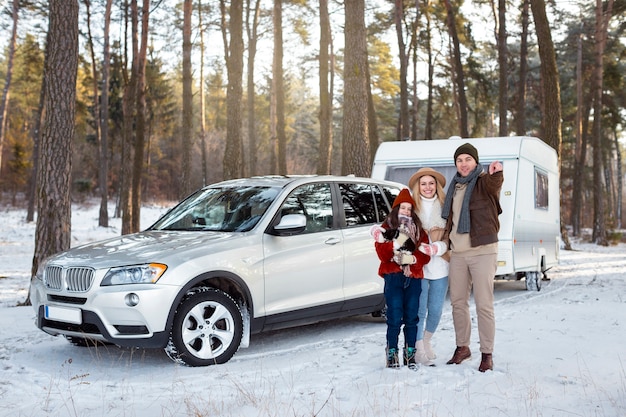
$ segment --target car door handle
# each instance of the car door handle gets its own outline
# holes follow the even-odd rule
[[[341,240],[337,238],[333,237],[329,238],[324,242],[324,243],[328,245],[334,245],[338,243],[340,243]]]

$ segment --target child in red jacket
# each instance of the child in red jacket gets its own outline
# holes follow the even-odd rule
[[[429,262],[430,257],[417,249],[421,243],[429,244],[427,234],[422,230],[421,223],[413,208],[414,201],[407,189],[403,189],[393,202],[392,209],[382,226],[374,226],[371,231],[374,238],[376,251],[380,260],[379,275],[385,279],[384,290],[386,305],[387,332],[386,361],[386,367],[396,368],[400,366],[398,356],[398,341],[401,328],[404,324],[404,366],[416,367],[415,354],[415,348],[417,332],[419,301],[421,290],[421,283],[418,279],[423,279],[423,266]]]

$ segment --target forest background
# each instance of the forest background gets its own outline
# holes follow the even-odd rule
[[[369,177],[376,148],[381,141],[522,135],[537,136],[558,150],[561,168],[561,208],[564,240],[591,227],[593,242],[604,245],[621,238],[626,99],[626,0],[588,1],[564,0],[480,0],[468,1],[436,0],[230,0],[5,0],[0,3],[0,80],[5,81],[0,104],[0,199],[28,206],[27,222],[38,218],[33,272],[42,258],[70,246],[71,202],[97,196],[101,202],[99,225],[107,227],[109,215],[122,217],[122,234],[138,231],[142,201],[180,200],[198,187],[225,179],[267,174],[352,174]],[[115,201],[115,213],[108,213],[109,200]]]

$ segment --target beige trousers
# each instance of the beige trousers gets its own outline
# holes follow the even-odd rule
[[[471,318],[469,305],[470,295],[473,290],[476,311],[481,353],[492,353],[494,348],[495,330],[494,297],[493,293],[494,287],[494,278],[497,267],[497,254],[489,254],[469,256],[460,256],[452,252],[449,267],[449,291],[457,346],[469,346],[471,334]]]

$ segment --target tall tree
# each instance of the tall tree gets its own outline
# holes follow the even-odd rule
[[[457,92],[456,104],[458,117],[459,134],[464,138],[469,137],[468,116],[468,108],[465,87],[465,79],[461,56],[460,43],[457,30],[456,14],[450,0],[444,0],[445,7],[447,12],[446,19],[446,23],[453,46],[453,54],[452,58],[454,71],[454,81]]]
[[[255,81],[254,76],[255,64],[255,60],[257,49],[258,32],[260,12],[260,0],[256,0],[253,10],[250,6],[250,0],[247,0],[246,28],[248,41],[247,100],[248,128],[248,137],[249,175],[257,175],[257,141],[255,101]],[[252,14],[252,19],[249,18]]]
[[[525,135],[526,131],[526,119],[525,115],[526,103],[526,82],[528,66],[528,37],[529,15],[529,0],[522,0],[521,17],[521,24],[522,26],[520,44],[519,67],[519,82],[517,90],[517,100],[515,104],[515,123],[517,135]]]
[[[400,65],[400,110],[397,135],[397,140],[407,140],[410,136],[409,112],[408,99],[408,86],[407,82],[408,68],[408,55],[406,51],[406,46],[403,33],[404,10],[403,5],[403,0],[395,0],[394,15],[394,20],[399,53]]]
[[[13,24],[11,33],[11,37],[9,41],[9,47],[7,65],[7,69],[3,91],[0,101],[0,171],[2,166],[2,160],[3,146],[5,141],[6,127],[7,123],[6,120],[11,82],[13,69],[13,61],[15,53],[15,48],[17,37],[17,33],[20,5],[18,0],[12,0],[12,18]]]
[[[563,164],[563,160],[561,156],[562,130],[561,132],[561,105],[559,76],[556,61],[556,56],[550,28],[546,13],[545,4],[545,0],[530,0],[531,9],[533,14],[541,63],[540,69],[542,84],[542,119],[544,136],[544,140],[557,151],[560,163]],[[563,219],[561,222],[561,234],[565,243],[566,249],[570,248],[569,240]],[[561,191],[561,211],[563,207],[564,198],[563,191]],[[562,213],[560,218],[564,219]]]
[[[508,135],[508,125],[507,121],[508,107],[508,64],[507,34],[506,25],[506,0],[498,0],[498,32],[497,36],[498,56],[499,78],[499,135],[503,137]]]
[[[241,126],[242,118],[241,113],[242,105],[243,51],[243,7],[242,0],[232,0],[230,4],[228,30],[230,34],[230,42],[227,41],[226,32],[226,26],[222,24],[225,47],[228,79],[227,96],[227,121],[226,144],[223,161],[223,176],[225,180],[242,177],[242,157],[241,153],[242,143]],[[225,15],[225,7],[224,0],[220,0],[223,18]]]
[[[202,0],[198,0],[198,20],[200,44],[200,70],[199,85],[200,107],[199,111],[200,115],[200,140],[202,163],[202,184],[203,186],[207,184],[208,177],[207,168],[207,149],[206,139],[207,135],[206,122],[206,101],[204,85],[205,81],[204,73],[205,63],[205,48],[203,19],[204,13]]]
[[[608,244],[606,233],[605,214],[605,188],[602,179],[602,152],[603,147],[602,134],[602,121],[603,77],[603,57],[608,31],[608,22],[611,16],[613,4],[613,0],[608,0],[606,13],[603,9],[603,0],[596,0],[595,56],[593,84],[594,98],[592,135],[593,155],[594,210],[593,241],[600,245],[607,246]]]
[[[320,109],[319,113],[320,131],[320,135],[319,156],[317,170],[318,175],[331,173],[332,135],[332,91],[330,87],[331,68],[330,64],[331,54],[330,50],[332,37],[328,7],[328,0],[319,0],[320,18],[320,40],[319,63],[319,93]]]
[[[342,167],[341,171],[344,175],[353,174],[357,176],[369,177],[371,171],[368,126],[368,105],[367,68],[368,62],[365,19],[365,7],[364,0],[346,0],[344,4],[345,8],[345,57],[344,80],[344,106],[342,140]]]
[[[131,231],[137,233],[140,229],[140,219],[142,182],[145,163],[144,164],[146,141],[146,136],[148,133],[148,129],[146,125],[146,94],[145,87],[146,59],[148,46],[149,17],[150,13],[150,0],[143,0],[142,8],[141,33],[141,42],[137,59],[136,112],[136,134],[134,152],[132,183],[132,201],[131,208],[132,212]]]
[[[183,73],[183,102],[181,138],[182,140],[182,158],[181,162],[182,174],[180,192],[180,199],[190,194],[191,190],[191,161],[193,110],[192,76],[191,59],[191,51],[192,47],[191,38],[191,21],[193,5],[193,0],[184,0],[183,5],[183,43],[182,47],[183,55],[182,69]]]
[[[432,131],[433,127],[433,104],[434,96],[433,98],[434,75],[434,64],[432,44],[431,25],[431,9],[429,0],[424,0],[424,13],[426,20],[426,27],[425,36],[427,55],[428,70],[427,91],[427,106],[425,128],[425,133],[424,135],[425,139],[429,140],[433,139],[433,135]]]
[[[41,154],[38,184],[38,215],[35,236],[35,248],[31,273],[35,274],[42,260],[46,257],[70,247],[71,239],[71,165],[72,143],[75,131],[76,85],[78,62],[78,0],[49,0],[49,21],[46,51],[46,65],[44,69],[46,80],[45,105],[46,111],[44,127],[41,140]]]
[[[272,79],[272,93],[275,98],[273,102],[275,105],[275,129],[276,133],[278,173],[281,175],[287,175],[286,152],[285,113],[284,73],[283,68],[283,40],[282,17],[282,0],[274,0],[273,17],[273,31],[274,35],[273,50]]]
[[[137,102],[138,68],[139,63],[138,16],[138,11],[137,0],[130,0],[131,40],[131,70],[129,78],[125,70],[123,73],[125,83],[123,95],[123,133],[121,155],[121,168],[120,203],[122,214],[122,234],[128,234],[133,232],[132,225],[132,162],[132,145],[135,135],[135,117]]]
[[[99,226],[104,227],[108,227],[108,185],[109,163],[108,154],[109,114],[109,96],[110,74],[110,28],[112,4],[113,0],[106,0],[104,20],[102,77],[99,122],[100,127],[99,166],[100,209],[99,210]]]
[[[91,66],[93,105],[93,113],[95,121],[94,128],[97,143],[102,145],[102,130],[101,115],[102,113],[100,101],[99,86],[99,78],[97,68],[97,61],[91,27],[91,0],[83,0],[86,12],[87,44],[91,59]],[[106,204],[107,200],[107,192],[106,169],[103,170],[103,163],[106,167],[106,153],[102,154],[102,148],[99,148],[100,155],[99,160],[99,172],[100,176],[99,181],[99,186],[101,193],[101,203],[99,217],[99,226],[108,227],[108,212]],[[105,16],[105,33],[108,29],[108,25],[110,22],[110,14],[107,22],[107,16]],[[105,43],[108,42],[108,32],[105,35]],[[110,13],[110,7],[106,10]],[[105,66],[106,62],[102,64]]]
[[[38,174],[40,162],[40,151],[42,118],[44,117],[46,75],[44,71],[41,78],[41,86],[39,94],[39,99],[37,108],[33,117],[34,118],[32,131],[33,149],[31,158],[32,164],[32,169],[29,180],[28,189],[28,203],[26,221],[31,223],[34,219],[35,208],[37,197],[37,188]],[[48,54],[44,51],[44,68],[47,67]],[[48,44],[50,33],[48,32],[46,36],[46,44]]]

